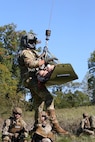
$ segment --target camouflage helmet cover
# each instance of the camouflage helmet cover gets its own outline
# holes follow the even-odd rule
[[[83,117],[88,117],[88,113],[83,113]]]
[[[13,113],[17,113],[22,114],[22,109],[18,107],[16,107],[13,109]]]

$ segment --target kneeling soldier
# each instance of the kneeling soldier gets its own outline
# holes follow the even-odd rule
[[[77,131],[77,135],[79,136],[81,136],[79,135],[84,133],[90,135],[94,135],[95,134],[92,128],[90,122],[91,124],[90,119],[90,118],[87,113],[83,113],[83,118],[80,123],[80,126]]]
[[[41,114],[40,118],[39,122],[40,120],[40,124],[38,124],[37,128],[33,136],[32,142],[51,142],[55,141],[55,137],[54,133],[52,129],[52,126],[48,118],[48,116],[46,112],[44,110]]]
[[[27,125],[23,119],[22,118],[22,112],[21,108],[17,107],[16,106],[13,110],[13,113],[12,117],[9,118],[5,120],[3,125],[2,132],[2,142],[27,142],[27,139],[26,141],[28,134],[28,132],[26,126],[27,128]]]

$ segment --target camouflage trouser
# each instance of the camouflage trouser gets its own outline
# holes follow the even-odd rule
[[[2,142],[11,142],[11,138],[10,140],[9,136],[3,136],[2,138]]]
[[[35,77],[33,78],[29,80],[28,79],[27,88],[30,89],[32,97],[33,97],[34,105],[36,114],[35,112],[35,120],[37,120],[37,122],[40,114],[40,112],[44,111],[43,110],[45,105],[46,109],[45,107],[46,110],[54,109],[54,104],[53,97],[48,90],[45,85],[45,84],[38,82],[37,78]]]
[[[89,129],[85,129],[79,128],[77,131],[77,135],[80,136],[81,134],[94,135],[94,131]]]
[[[37,134],[34,134],[34,135],[31,142],[53,142],[51,139],[47,138],[45,138]]]
[[[84,129],[83,132],[89,135],[94,135],[94,131],[93,131],[89,129]]]
[[[5,136],[2,138],[2,142],[27,142],[27,140],[22,139],[18,139],[14,137]]]

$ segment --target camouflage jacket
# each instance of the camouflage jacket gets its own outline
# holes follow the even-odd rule
[[[35,50],[25,49],[24,51],[23,49],[19,55],[19,59],[18,60],[20,67],[22,75],[23,74],[27,73],[29,71],[30,69],[30,71],[39,67],[39,59],[38,61],[39,56],[37,52]]]
[[[80,125],[82,129],[89,129],[90,127],[90,122],[88,117],[87,117],[82,120]]]
[[[23,119],[21,118],[16,120],[12,117],[9,118],[4,121],[4,123],[2,129],[2,135],[7,136],[11,134],[9,133],[14,133],[12,134],[19,133],[24,133],[25,134],[25,138],[28,134],[27,125]]]

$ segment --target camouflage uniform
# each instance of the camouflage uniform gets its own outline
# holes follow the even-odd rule
[[[20,108],[16,107],[14,110],[16,111],[14,112],[13,110],[13,116],[5,120],[3,125],[2,132],[2,142],[17,142],[15,141],[22,142],[27,142],[27,139],[26,141],[28,134],[28,132],[26,127],[27,125],[24,120],[23,120],[21,116],[19,118],[17,119],[15,118],[15,114],[19,113],[21,115],[22,111]]]
[[[21,40],[21,44],[23,49],[20,53],[18,60],[21,72],[21,80],[23,81],[23,85],[27,88],[30,89],[34,102],[35,108],[35,124],[40,123],[39,116],[41,112],[42,112],[44,108],[44,103],[47,111],[48,111],[48,115],[49,115],[51,120],[54,125],[54,126],[58,133],[62,133],[67,134],[67,132],[59,126],[57,119],[55,114],[54,103],[53,97],[48,90],[45,85],[45,83],[39,82],[36,75],[37,71],[37,70],[40,66],[39,67],[39,62],[42,60],[39,60],[39,56],[35,49],[35,46],[33,45],[36,45],[37,41],[34,35],[32,34],[27,34],[29,35],[22,36]],[[45,64],[45,61],[44,62]]]
[[[84,133],[90,135],[94,135],[94,132],[91,127],[88,115],[87,113],[83,113],[83,118],[80,124],[80,128],[78,130],[78,135],[81,135],[79,134]]]

